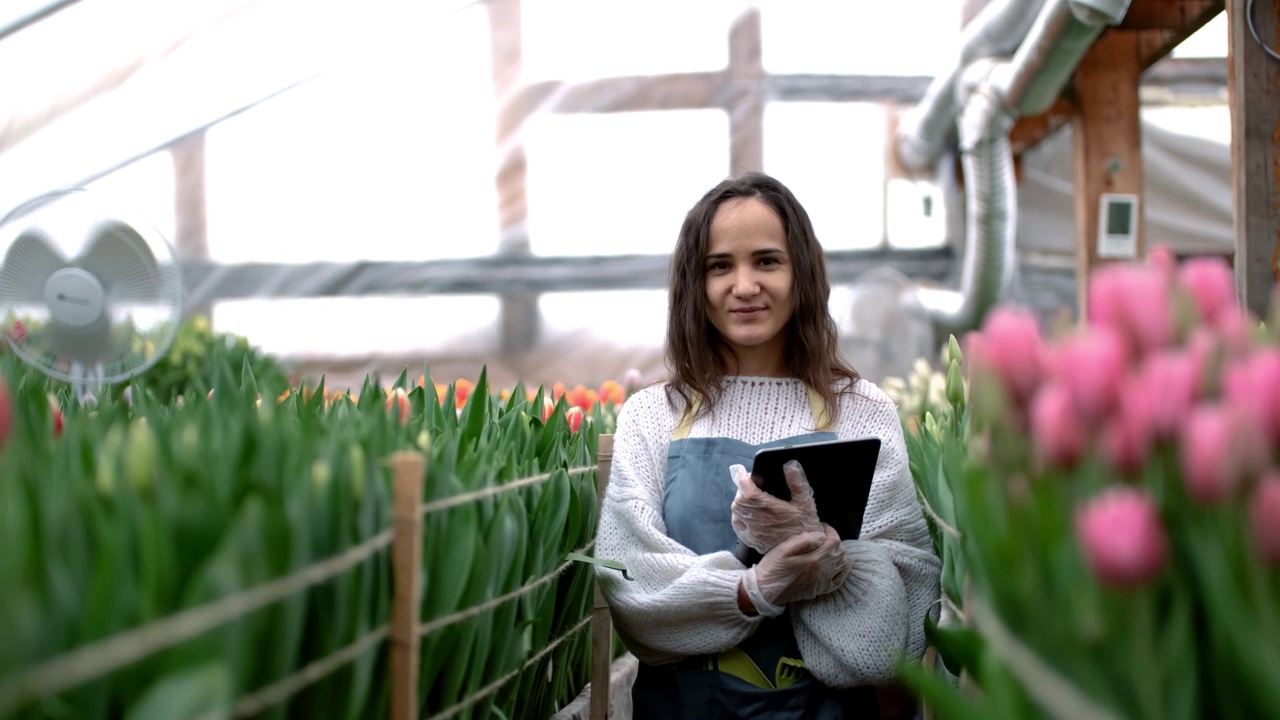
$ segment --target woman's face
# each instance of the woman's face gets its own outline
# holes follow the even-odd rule
[[[704,260],[709,320],[738,358],[737,375],[777,375],[784,372],[783,354],[786,346],[786,328],[794,310],[793,273],[785,230],[780,217],[766,204],[757,198],[733,198],[722,203],[712,218],[707,255]]]

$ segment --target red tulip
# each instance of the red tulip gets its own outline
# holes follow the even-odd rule
[[[1143,491],[1127,487],[1113,487],[1092,499],[1075,513],[1075,525],[1077,540],[1088,566],[1103,584],[1123,588],[1140,586],[1152,580],[1162,571],[1168,556],[1168,542],[1156,507],[1150,496]]]
[[[53,420],[53,427],[55,436],[60,436],[64,428],[64,420],[62,411],[59,402],[53,394],[48,394],[48,400]]]
[[[1248,510],[1251,529],[1254,543],[1265,562],[1274,566],[1280,566],[1280,474],[1272,470],[1257,486],[1252,495]]]
[[[464,407],[474,387],[472,382],[463,378],[458,378],[455,383],[455,405],[458,409]]]
[[[386,408],[389,413],[394,409],[397,411],[397,416],[398,422],[402,425],[408,422],[412,410],[410,400],[403,388],[397,387],[388,394],[386,401]]]
[[[570,431],[574,433],[578,432],[583,419],[583,412],[581,408],[577,406],[574,406],[569,409],[566,414]]]

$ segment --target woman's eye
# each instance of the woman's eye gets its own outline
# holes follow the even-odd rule
[[[708,269],[710,271],[721,271],[729,269],[729,264],[726,262],[717,262],[710,265]]]

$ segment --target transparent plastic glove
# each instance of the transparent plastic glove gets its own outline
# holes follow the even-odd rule
[[[786,539],[805,532],[821,532],[823,527],[818,518],[813,492],[799,463],[793,460],[784,465],[784,475],[792,496],[790,502],[782,500],[759,488],[754,479],[741,464],[730,466],[731,477],[737,488],[737,493],[731,505],[731,522],[737,536],[746,545],[762,553],[766,553]]]
[[[759,563],[748,569],[743,576],[743,588],[760,615],[774,617],[782,613],[784,607],[791,602],[811,599],[828,593],[842,585],[849,571],[849,559],[836,532],[827,525],[822,532],[807,532],[787,539],[768,552]]]

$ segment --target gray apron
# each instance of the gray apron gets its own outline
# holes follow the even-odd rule
[[[836,690],[823,685],[804,669],[788,611],[777,617],[764,619],[755,633],[736,648],[716,656],[697,656],[659,667],[642,662],[632,691],[636,720],[759,718],[774,720],[859,720],[880,718],[874,688]],[[697,407],[696,401],[679,421],[668,450],[663,512],[668,536],[699,555],[734,550],[739,542],[731,524],[730,506],[737,492],[728,468],[739,463],[750,471],[756,450],[782,445],[838,439],[835,433],[823,429],[821,396],[809,389],[810,406],[818,431],[755,445],[728,438],[687,438]]]

